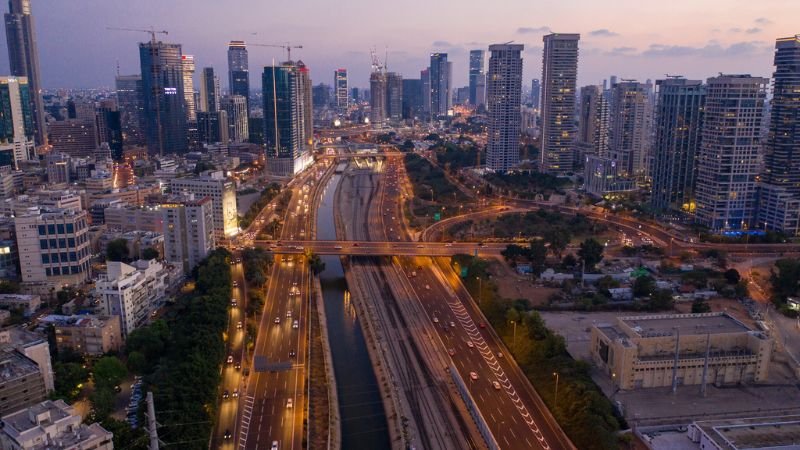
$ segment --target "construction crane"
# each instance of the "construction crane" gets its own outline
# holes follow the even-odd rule
[[[385,69],[385,62],[381,63],[376,53],[376,49],[373,47],[370,51],[372,72],[383,72]]]
[[[304,47],[301,45],[293,45],[292,46],[290,42],[286,42],[282,44],[266,44],[252,43],[247,45],[265,47],[284,48],[287,52],[287,60],[291,62],[291,49],[301,49]]]
[[[151,42],[156,43],[156,34],[161,34],[168,35],[168,31],[164,30],[160,31],[156,31],[152,26],[150,29],[138,29],[132,28],[110,27],[105,28],[109,30],[124,31],[140,32],[149,33],[151,36]]]

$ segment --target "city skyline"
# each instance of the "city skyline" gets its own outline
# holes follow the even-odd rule
[[[669,73],[704,79],[722,72],[770,76],[774,39],[795,34],[790,18],[800,14],[800,4],[785,0],[769,0],[770,9],[740,1],[729,2],[709,1],[697,6],[686,0],[674,1],[669,11],[626,0],[611,6],[576,0],[574,5],[546,5],[548,13],[541,15],[542,4],[509,1],[509,6],[516,8],[515,20],[499,19],[499,11],[468,8],[452,16],[453,3],[436,4],[429,17],[414,17],[414,3],[402,10],[389,27],[360,0],[343,5],[331,12],[316,2],[268,6],[245,0],[239,8],[227,10],[212,2],[192,2],[192,8],[180,8],[148,0],[131,5],[98,2],[90,7],[56,3],[46,7],[34,1],[32,8],[36,20],[44,89],[112,87],[118,61],[121,74],[137,73],[137,44],[147,39],[145,34],[106,30],[106,26],[165,29],[171,33],[162,40],[183,45],[186,53],[195,55],[198,67],[213,66],[219,73],[227,70],[227,42],[240,38],[249,43],[276,43],[288,40],[305,47],[292,56],[303,61],[316,73],[330,73],[338,67],[348,68],[351,86],[367,87],[369,74],[369,47],[388,48],[388,69],[411,78],[427,65],[430,52],[448,53],[454,67],[453,86],[467,86],[469,50],[488,48],[488,44],[511,41],[525,45],[525,80],[537,78],[541,71],[542,36],[550,31],[582,34],[578,85],[592,84],[615,74],[625,78],[654,79]],[[284,51],[263,47],[250,48],[252,71],[284,59]],[[320,24],[329,23],[330,15],[357,22],[348,27],[347,21],[335,21],[342,29],[334,31]],[[212,28],[196,26],[207,16],[216,17],[218,26]],[[302,22],[288,20],[297,13],[308,17]],[[570,12],[576,5],[587,13],[576,16]],[[453,19],[447,24],[433,18],[444,15]],[[9,72],[8,63],[3,60],[0,71]],[[74,52],[90,43],[90,51]],[[479,25],[488,23],[503,23],[491,28]],[[627,12],[624,17],[614,12],[621,8]],[[330,80],[321,78],[313,81],[329,84]]]

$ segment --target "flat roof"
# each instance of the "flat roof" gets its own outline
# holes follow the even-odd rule
[[[715,420],[695,422],[695,426],[699,427],[711,440],[724,449],[732,450],[756,448],[760,449],[797,448],[800,441],[800,415],[785,416]]]
[[[742,323],[726,313],[711,313],[709,314],[683,314],[647,316],[624,317],[619,319],[641,337],[673,336],[678,328],[682,335],[695,335],[741,333],[752,331]]]

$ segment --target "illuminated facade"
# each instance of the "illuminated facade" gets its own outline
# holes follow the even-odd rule
[[[235,236],[238,232],[238,218],[237,213],[236,190],[234,182],[226,177],[222,171],[205,172],[199,176],[187,178],[174,178],[170,183],[173,194],[192,194],[196,198],[209,197],[213,203],[213,228],[218,241]]]

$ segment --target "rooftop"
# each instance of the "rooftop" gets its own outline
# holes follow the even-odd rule
[[[708,313],[706,314],[685,314],[620,317],[620,321],[629,327],[640,337],[672,336],[678,329],[682,335],[696,335],[717,334],[744,333],[751,330],[742,323],[726,313]]]
[[[0,350],[0,383],[4,383],[12,380],[33,374],[39,374],[39,367],[35,362],[22,354],[16,351]]]
[[[693,424],[700,428],[715,443],[723,449],[732,450],[756,448],[760,449],[797,448],[800,441],[800,415],[789,416],[750,418],[720,420],[698,421]]]

